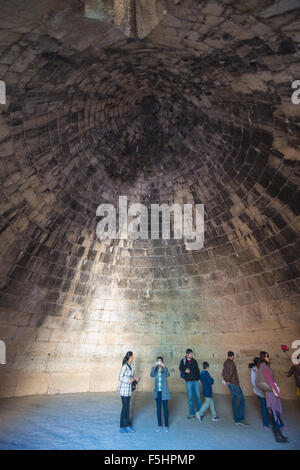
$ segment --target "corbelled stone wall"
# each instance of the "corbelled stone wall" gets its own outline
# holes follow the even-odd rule
[[[172,373],[170,380],[171,390],[185,390],[177,366],[187,347],[192,347],[200,364],[208,359],[217,392],[226,392],[221,383],[221,366],[229,349],[235,351],[242,388],[252,394],[247,363],[263,349],[272,355],[274,369],[284,398],[294,398],[294,383],[283,374],[291,366],[291,351],[283,353],[279,347],[300,338],[299,317],[300,193],[299,189],[300,105],[291,104],[292,81],[300,78],[299,2],[263,0],[197,0],[166,1],[166,10],[161,21],[144,40],[129,39],[109,21],[98,21],[84,16],[84,2],[72,1],[11,0],[0,5],[0,77],[7,85],[7,103],[0,106],[0,176],[1,180],[0,231],[0,337],[7,345],[7,364],[0,366],[0,396],[46,393],[116,390],[121,359],[128,349],[134,351],[137,372],[142,376],[140,390],[151,390],[150,368],[157,354],[162,354]],[[205,207],[205,240],[203,250],[187,251],[182,240],[119,240],[100,242],[96,235],[96,208],[103,202],[117,205],[119,195],[127,195],[129,203],[203,203]]]

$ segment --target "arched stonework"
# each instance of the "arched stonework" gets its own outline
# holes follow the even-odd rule
[[[300,106],[291,102],[293,80],[300,79],[299,56],[299,2],[214,0],[167,2],[162,19],[143,40],[128,38],[112,21],[86,18],[82,1],[13,0],[0,5],[0,79],[6,83],[6,104],[0,104],[0,257],[0,339],[6,343],[6,364],[0,367],[1,396],[63,392],[116,390],[121,359],[128,349],[135,352],[137,369],[142,376],[141,390],[151,390],[149,369],[157,353],[162,354],[172,373],[169,383],[173,390],[183,390],[184,384],[178,374],[178,364],[187,347],[192,347],[200,363],[207,359],[216,380],[215,392],[223,392],[220,370],[228,349],[234,350],[244,392],[251,393],[248,363],[261,349],[270,352],[283,397],[294,397],[294,386],[283,374],[290,367],[292,351],[283,353],[279,346],[299,339],[300,197],[299,186]],[[100,242],[96,236],[96,207],[103,202],[117,205],[119,195],[127,195],[129,203],[203,203],[205,207],[205,241],[203,250],[187,251],[181,240],[112,241]]]

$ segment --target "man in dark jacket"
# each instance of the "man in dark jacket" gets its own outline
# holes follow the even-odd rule
[[[224,362],[222,375],[225,383],[228,387],[231,395],[234,419],[235,423],[244,426],[249,426],[249,424],[244,420],[245,401],[243,393],[239,383],[238,373],[234,361],[234,353],[229,350],[227,360]]]
[[[191,349],[187,349],[185,358],[182,359],[180,363],[179,368],[182,377],[186,382],[187,391],[188,395],[189,407],[190,414],[186,417],[189,419],[195,417],[194,402],[194,397],[195,395],[197,411],[199,411],[201,407],[200,384],[200,373],[197,361],[193,357],[193,352]]]

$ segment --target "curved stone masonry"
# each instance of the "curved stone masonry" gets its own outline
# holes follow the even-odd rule
[[[170,383],[173,390],[185,390],[177,368],[187,346],[193,348],[199,361],[210,361],[216,392],[225,392],[221,382],[221,366],[228,350],[234,350],[244,393],[251,393],[248,363],[261,350],[269,350],[284,398],[294,398],[294,384],[283,375],[290,366],[292,351],[285,353],[279,347],[300,338],[299,319],[299,206],[300,105],[291,104],[292,81],[300,78],[299,45],[299,8],[295,2],[264,0],[245,2],[236,0],[166,1],[167,13],[144,40],[129,39],[111,23],[84,18],[84,2],[26,1],[15,0],[0,6],[0,78],[6,82],[7,105],[0,105],[0,153],[1,201],[0,252],[1,256],[0,339],[6,341],[7,363],[1,366],[0,396],[46,393],[116,390],[120,361],[127,350],[134,350],[137,369],[142,376],[141,390],[151,390],[152,383],[148,373],[156,354],[162,354],[172,373]],[[119,195],[127,195],[129,202],[157,203],[203,203],[205,207],[205,247],[198,251],[187,251],[182,240],[118,240],[99,242],[96,236],[96,207],[104,202],[117,205]]]

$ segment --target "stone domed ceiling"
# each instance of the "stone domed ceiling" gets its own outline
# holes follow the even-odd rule
[[[120,361],[127,350],[134,350],[145,390],[151,386],[148,370],[157,352],[163,355],[173,371],[172,387],[181,390],[176,368],[187,347],[192,347],[200,361],[208,360],[216,377],[229,348],[238,354],[241,380],[249,383],[247,364],[261,349],[271,352],[280,377],[289,365],[290,358],[280,352],[280,343],[289,344],[299,336],[300,196],[299,186],[300,106],[291,102],[293,80],[300,79],[299,32],[300,11],[297,2],[264,0],[202,0],[165,1],[161,18],[145,38],[129,37],[108,18],[87,18],[83,1],[12,1],[0,2],[0,79],[6,82],[7,103],[0,106],[0,156],[1,199],[0,252],[1,257],[0,336],[7,345],[7,364],[0,367],[2,396],[73,391],[115,390]],[[129,202],[158,203],[203,203],[205,208],[205,240],[203,249],[188,252],[182,240],[98,240],[96,234],[96,210],[100,203],[118,204],[119,195],[127,195]],[[287,386],[282,390],[287,398],[291,393]]]

